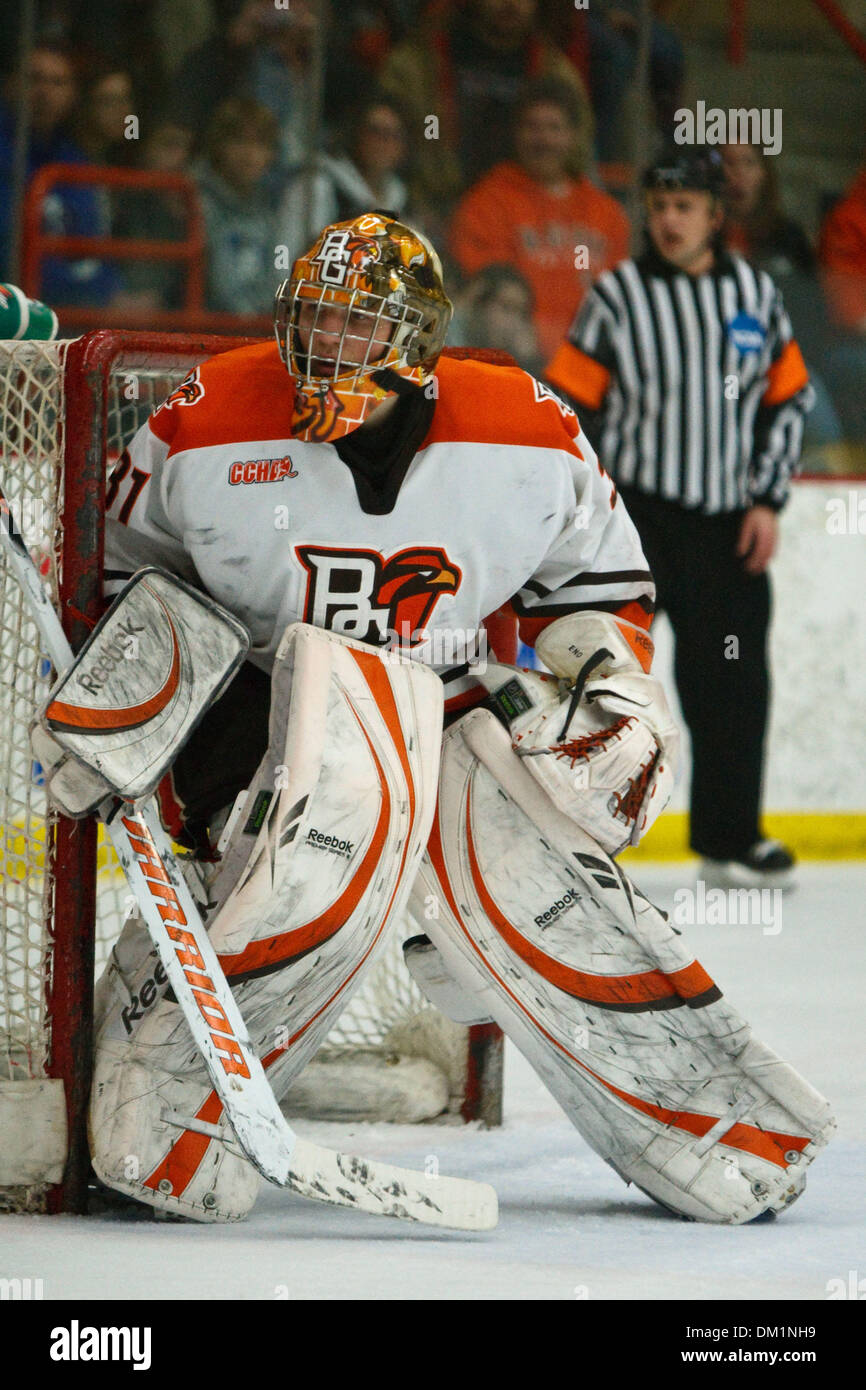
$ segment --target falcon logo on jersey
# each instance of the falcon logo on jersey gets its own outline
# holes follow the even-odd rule
[[[414,547],[401,550],[387,559],[377,551],[297,546],[296,553],[308,576],[303,621],[376,645],[419,646],[426,638],[425,626],[441,596],[456,593],[462,580],[462,570],[451,562],[440,547]]]
[[[171,408],[176,405],[181,406],[193,405],[205,395],[205,388],[201,382],[199,368],[195,368],[184,380],[166,399],[153,414],[157,414],[162,410]]]

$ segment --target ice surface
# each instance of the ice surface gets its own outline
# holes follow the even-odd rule
[[[523,1060],[512,1049],[506,1059],[506,1125],[499,1131],[441,1127],[345,1126],[299,1123],[298,1131],[331,1145],[421,1168],[434,1155],[442,1172],[490,1180],[499,1190],[502,1217],[495,1233],[467,1238],[315,1205],[268,1187],[247,1222],[230,1227],[169,1224],[107,1216],[0,1218],[0,1276],[42,1278],[45,1298],[379,1299],[826,1299],[828,1280],[866,1274],[864,1175],[866,1171],[866,1107],[864,993],[866,974],[866,865],[804,865],[799,890],[784,899],[779,933],[766,933],[760,925],[685,927],[696,954],[762,1039],[796,1066],[834,1105],[840,1133],[810,1169],[806,1193],[792,1209],[773,1223],[736,1228],[681,1223],[622,1182],[581,1140]],[[639,867],[634,878],[659,905],[670,908],[675,890],[694,884],[693,866]]]

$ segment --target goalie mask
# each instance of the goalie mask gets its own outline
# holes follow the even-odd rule
[[[275,300],[275,331],[280,354],[296,386],[291,427],[295,438],[319,443],[344,437],[363,423],[372,408],[387,396],[400,391],[402,381],[420,387],[429,380],[442,349],[453,309],[442,285],[442,267],[436,251],[422,235],[384,213],[372,213],[326,227],[310,250],[295,262],[291,275],[278,289]]]

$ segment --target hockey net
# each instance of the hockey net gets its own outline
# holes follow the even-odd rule
[[[85,1204],[88,1168],[86,1113],[91,1037],[90,1007],[93,982],[133,905],[112,849],[93,822],[68,822],[47,809],[41,770],[30,754],[28,726],[53,677],[22,595],[0,556],[0,1178],[0,1210],[81,1210]],[[59,606],[74,646],[82,641],[100,605],[101,533],[106,472],[143,421],[197,363],[239,341],[137,333],[99,332],[68,342],[0,343],[0,418],[2,422],[2,484],[29,546]],[[284,1104],[288,1113],[335,1119],[429,1120],[452,1116],[498,1124],[501,1111],[501,1040],[493,1028],[466,1029],[450,1022],[427,1004],[403,965],[401,941],[424,926],[406,922],[347,1008],[319,1055],[300,1078]]]

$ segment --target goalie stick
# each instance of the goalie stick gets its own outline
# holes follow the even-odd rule
[[[470,1230],[493,1229],[497,1220],[497,1199],[493,1187],[471,1180],[427,1175],[385,1163],[336,1152],[296,1136],[278,1106],[220,964],[151,799],[137,810],[112,797],[97,812],[110,838],[177,1001],[182,1010],[227,1119],[246,1159],[270,1182],[317,1201],[436,1226]],[[0,489],[0,539],[56,670],[63,671],[75,657],[4,495]],[[206,1128],[213,1138],[225,1138],[215,1125]]]

